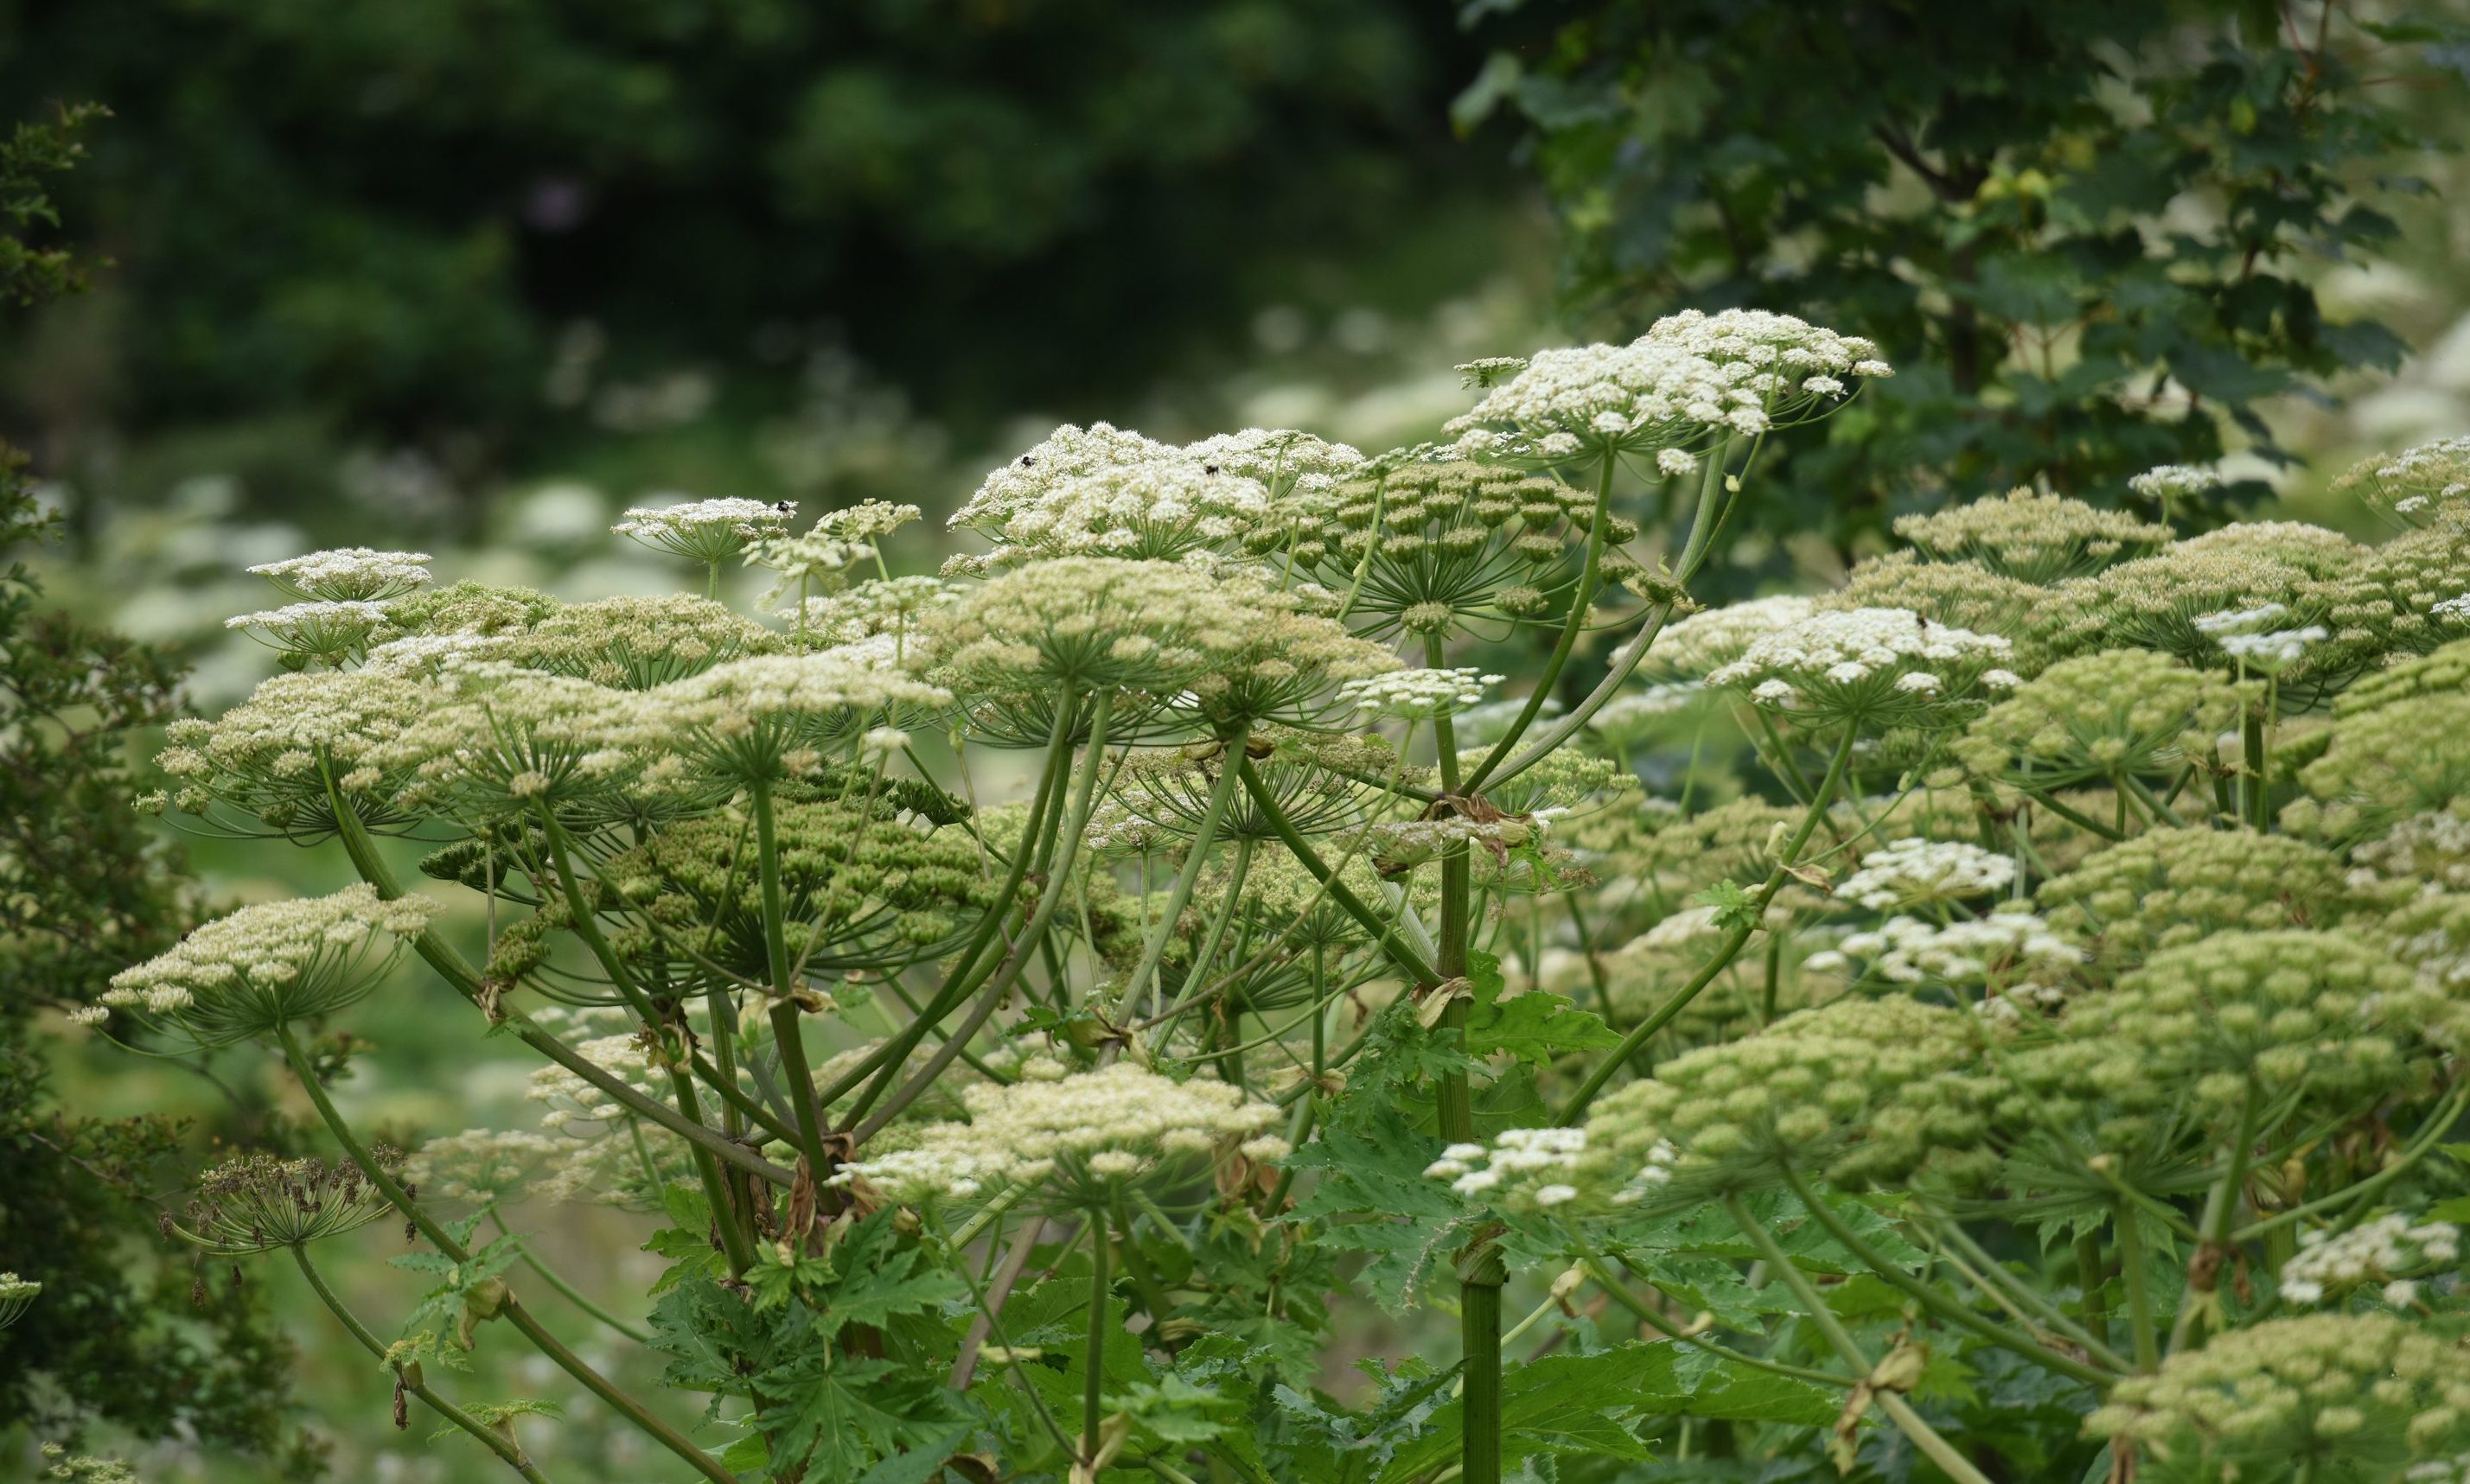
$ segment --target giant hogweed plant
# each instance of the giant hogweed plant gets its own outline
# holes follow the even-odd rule
[[[1547,1479],[2455,1479],[2470,1471],[2470,1370],[2458,1273],[2470,948],[2470,453],[2443,445],[2377,462],[2353,480],[2401,529],[2373,546],[2306,525],[2243,524],[2200,537],[2029,490],[1912,521],[1840,591],[1697,611],[1688,589],[1726,532],[1754,525],[1759,451],[1888,370],[1871,346],[1789,318],[1737,313],[1670,318],[1638,340],[1470,366],[1476,405],[1434,444],[1371,457],[1300,433],[1249,431],[1177,449],[1107,427],[1066,428],[991,475],[953,522],[984,547],[932,575],[891,571],[881,539],[915,511],[864,503],[797,534],[786,511],[730,499],[630,513],[625,531],[694,564],[705,593],[739,560],[781,578],[757,617],[701,596],[574,604],[431,576],[416,553],[324,552],[266,569],[292,602],[236,621],[280,650],[286,670],[218,720],[180,723],[162,756],[169,806],[217,826],[344,849],[364,879],[331,897],[249,906],[125,974],[81,1018],[134,1045],[263,1046],[287,1062],[340,1151],[338,1165],[248,1156],[210,1172],[167,1229],[220,1259],[282,1251],[413,1402],[534,1480],[532,1404],[451,1397],[473,1346],[527,1343],[701,1478],[1360,1481]],[[538,1054],[543,1125],[381,1148],[338,1112],[312,1032],[373,992],[434,994]],[[664,1276],[614,1313],[528,1251],[505,1217],[527,1193],[658,1211]],[[397,1264],[432,1280],[390,1334],[346,1309],[312,1249],[364,1225],[418,1240]],[[639,1342],[704,1413],[647,1404],[581,1356]],[[389,837],[431,844],[417,892],[390,869]],[[2143,481],[2165,508],[2210,476],[2164,469]],[[1527,653],[1514,684],[1468,661]]]

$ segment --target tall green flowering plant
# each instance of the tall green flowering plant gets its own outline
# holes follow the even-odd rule
[[[249,908],[124,974],[90,1019],[111,1036],[268,1045],[295,1073],[349,1164],[226,1166],[180,1229],[218,1253],[285,1247],[403,1388],[529,1478],[555,1466],[517,1440],[523,1406],[450,1401],[435,1373],[509,1329],[703,1478],[1412,1481],[1662,1477],[2434,1477],[2470,1445],[2455,1279],[2470,918],[2460,620],[2470,546],[2440,518],[2378,547],[2281,524],[2200,538],[2031,493],[1933,517],[1838,591],[1695,611],[1688,588],[1726,530],[1752,524],[1761,449],[1888,370],[1870,345],[1780,315],[1668,319],[1637,341],[1475,364],[1476,406],[1436,443],[1376,456],[1290,431],[1166,446],[1109,427],[1065,428],[992,475],[953,522],[988,544],[933,576],[890,572],[874,545],[907,510],[833,512],[809,539],[743,527],[672,545],[708,591],[719,561],[775,566],[787,611],[760,624],[703,597],[571,605],[468,585],[370,595],[419,566],[411,553],[328,553],[289,569],[303,614],[259,628],[296,662],[222,718],[175,730],[163,803],[233,828],[343,846],[364,882],[330,898]],[[450,1133],[398,1160],[344,1120],[301,1038],[413,960],[540,1056],[541,1130]],[[625,1390],[524,1301],[532,1283],[580,1297],[504,1224],[526,1191],[658,1210],[665,1272],[634,1312],[585,1311],[710,1404],[693,1426]],[[318,1285],[307,1249],[383,1205],[429,1242],[438,1284],[388,1341]],[[1351,1397],[1323,1369],[1386,1314],[1410,1328]],[[435,887],[408,893],[380,840],[417,835]],[[1461,662],[1524,633],[1539,657],[1514,679]],[[701,529],[711,503],[628,518],[636,532]],[[1610,647],[1598,684],[1565,686],[1587,644]],[[1456,1310],[1456,1343],[1426,1341],[1427,1307]]]

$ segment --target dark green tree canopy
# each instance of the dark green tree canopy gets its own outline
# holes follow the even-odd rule
[[[0,78],[13,98],[102,97],[117,110],[107,151],[78,186],[80,213],[118,262],[109,415],[128,426],[297,408],[397,438],[458,430],[515,445],[542,433],[541,387],[566,326],[589,318],[639,370],[787,362],[822,319],[893,381],[943,406],[983,406],[1127,389],[1257,304],[1260,281],[1373,240],[1466,165],[1447,133],[1446,101],[1480,55],[1441,9],[1396,0],[1216,0],[1191,5],[763,0],[618,5],[430,0],[343,11],[295,0],[103,1],[65,7],[0,1]]]
[[[2342,6],[2011,0],[1857,0],[1824,10],[1772,0],[1630,0],[1471,6],[1503,45],[1459,105],[1463,121],[1514,109],[1569,237],[1569,291],[1605,334],[1630,334],[1670,307],[1746,305],[1792,312],[1879,341],[1899,374],[1791,460],[1788,519],[1829,520],[1844,534],[1892,512],[2031,481],[2108,503],[2144,468],[2218,457],[2228,423],[2269,458],[2283,457],[2257,406],[2281,394],[2316,395],[2337,371],[2393,365],[2403,345],[2387,325],[2326,320],[2310,279],[2327,262],[2371,259],[2396,235],[2377,198],[2424,187],[2382,171],[2418,144],[2396,102],[2404,76],[2434,73],[2420,53],[2435,32],[2361,23]]]

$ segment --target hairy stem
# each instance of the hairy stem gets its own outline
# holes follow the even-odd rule
[[[558,1366],[626,1419],[714,1484],[736,1484],[735,1477],[691,1442],[576,1356],[534,1318],[510,1290],[504,1297],[501,1314]],[[457,1264],[469,1263],[472,1253],[411,1199],[398,1181],[383,1168],[340,1116],[291,1030],[286,1025],[277,1030],[283,1053],[326,1126],[371,1183],[442,1253]]]
[[[491,1450],[524,1478],[538,1484],[548,1484],[547,1477],[511,1438],[483,1424],[435,1393],[418,1376],[417,1367],[398,1366],[393,1369],[399,1382],[431,1410]],[[294,1244],[290,1248],[308,1285],[346,1330],[369,1353],[384,1361],[388,1348],[349,1310],[309,1258],[305,1244]]]
[[[1725,1208],[1775,1274],[1786,1284],[1829,1346],[1857,1377],[1871,1377],[1874,1367],[1807,1278],[1735,1194],[1724,1196]],[[1874,1389],[1873,1398],[1903,1433],[1926,1456],[1959,1484],[1991,1484],[1985,1475],[1911,1407],[1898,1391],[1882,1386]]]

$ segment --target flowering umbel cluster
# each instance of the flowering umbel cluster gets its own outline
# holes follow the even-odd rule
[[[155,800],[230,832],[328,846],[363,879],[334,895],[245,906],[121,977],[78,1017],[145,1050],[277,1051],[342,1159],[251,1154],[210,1172],[174,1232],[219,1255],[284,1248],[313,1275],[315,1240],[400,1216],[431,1288],[392,1350],[317,1286],[415,1399],[521,1472],[509,1409],[453,1403],[421,1359],[522,1341],[699,1478],[996,1477],[1435,1480],[1643,1468],[1799,1478],[1829,1456],[1862,1477],[2386,1481],[2461,1472],[2461,1128],[2470,1089],[2470,529],[2452,515],[2446,445],[2402,454],[2363,476],[2407,528],[2378,543],[2288,521],[2178,530],[2208,471],[2165,470],[2086,498],[2016,490],[1908,518],[1837,587],[1704,607],[1725,533],[1774,534],[1759,452],[1889,372],[1875,346],[1783,314],[1673,315],[1636,340],[1471,363],[1465,416],[1388,452],[1262,428],[1174,445],[1104,423],[1063,427],[996,468],[956,515],[941,572],[903,569],[918,508],[874,499],[819,515],[740,499],[645,506],[618,534],[702,567],[702,593],[578,601],[431,576],[420,554],[344,549],[266,566],[283,602],[239,622],[276,649],[275,674],[242,704],[171,730]],[[352,1126],[350,1015],[384,993],[528,1055],[529,1126],[428,1128],[404,1165]],[[647,1295],[567,1277],[516,1229],[533,1197],[642,1212],[664,1268]],[[1387,1356],[1360,1403],[1326,1390],[1326,1361],[1378,1334],[1448,1352]],[[617,1368],[555,1332],[587,1319],[657,1356]],[[626,1389],[650,1375],[711,1403],[686,1428]],[[774,584],[751,612],[722,600],[721,570],[750,565]],[[1454,1322],[1361,1323],[1438,1300]],[[416,890],[397,876],[397,839],[423,844]]]

